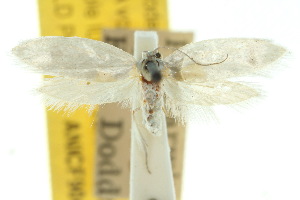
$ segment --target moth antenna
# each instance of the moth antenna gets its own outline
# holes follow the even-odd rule
[[[186,53],[181,50],[177,48],[172,47],[168,47],[162,46],[163,47],[159,47],[155,49],[154,50],[154,51],[158,51],[159,48],[164,48],[173,50],[178,51],[186,56],[192,61],[196,64],[199,65],[204,66],[208,66],[218,64],[220,64],[226,61],[228,57],[228,54],[226,54],[226,58],[223,60],[219,62],[204,64],[196,61]]]

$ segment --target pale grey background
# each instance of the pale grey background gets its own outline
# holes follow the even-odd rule
[[[299,100],[300,50],[299,46],[300,24],[300,0],[253,0],[249,1],[233,0],[224,1],[220,0],[199,1],[191,0],[169,0],[171,29],[178,31],[194,31],[196,35],[196,41],[205,39],[231,37],[246,37],[265,38],[273,40],[289,49],[293,55],[287,59],[285,69],[273,74],[270,79],[256,79],[267,93],[267,97],[249,108],[239,112],[218,107],[216,113],[219,119],[219,123],[202,124],[191,124],[188,129],[183,200],[300,200],[300,155]],[[0,103],[1,107],[0,116],[1,123],[0,136],[0,198],[12,200],[22,199],[39,200],[50,200],[51,193],[50,188],[47,145],[47,136],[45,131],[44,110],[39,98],[30,94],[31,89],[37,85],[40,79],[39,75],[25,73],[17,68],[9,54],[9,49],[16,45],[21,40],[37,37],[39,33],[36,0],[11,0],[2,2],[0,8],[0,22],[1,26],[0,49],[1,76],[0,80],[1,94]]]

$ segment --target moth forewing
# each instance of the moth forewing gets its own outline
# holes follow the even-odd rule
[[[286,50],[282,47],[274,44],[269,40],[257,39],[235,38],[230,38],[226,39],[216,39],[203,41],[189,44],[181,48],[180,51],[176,51],[163,60],[172,67],[172,72],[176,72],[171,75],[178,80],[178,74],[182,74],[179,78],[187,81],[202,82],[208,81],[221,80],[233,77],[255,75],[258,71],[269,67],[285,54]],[[219,62],[225,58],[228,54],[228,58],[223,62]],[[190,56],[188,57],[181,53],[184,52]],[[205,66],[210,63],[217,63],[216,64]],[[192,61],[189,57],[193,58]]]
[[[132,55],[118,48],[103,42],[98,41],[85,38],[73,37],[47,36],[25,41],[21,43],[11,51],[13,54],[20,59],[23,63],[27,64],[27,69],[45,75],[58,76],[62,76],[67,78],[71,78],[90,81],[107,81],[107,76],[111,76],[115,78],[124,77],[119,74],[127,74],[132,68],[136,62]]]

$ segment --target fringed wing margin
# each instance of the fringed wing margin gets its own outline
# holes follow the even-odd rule
[[[221,105],[229,105],[244,102],[250,99],[260,96],[260,92],[258,90],[243,84],[227,81],[220,81],[201,83],[196,83],[192,84],[187,82],[176,81],[173,79],[166,79],[163,83],[163,89],[165,105],[165,109],[168,115],[175,118],[178,121],[184,123],[188,121],[193,120],[193,117],[199,118],[203,121],[208,121],[215,120],[214,112],[213,111],[212,106]]]
[[[138,81],[133,78],[129,78],[118,81],[112,82],[89,82],[80,80],[72,79],[68,79],[60,77],[46,79],[41,87],[37,90],[42,96],[47,107],[52,110],[60,111],[71,112],[75,110],[83,105],[89,105],[90,107],[89,111],[93,110],[95,106],[103,104],[116,102],[120,103],[124,106],[129,106],[132,102],[135,95],[138,89]]]

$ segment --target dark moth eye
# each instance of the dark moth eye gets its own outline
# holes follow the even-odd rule
[[[158,52],[155,54],[156,58],[161,58],[161,54]]]

